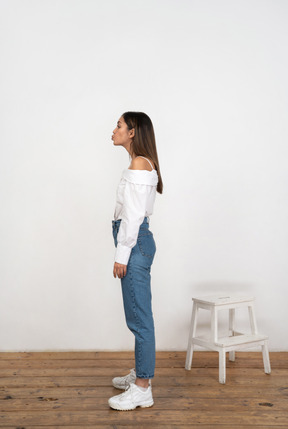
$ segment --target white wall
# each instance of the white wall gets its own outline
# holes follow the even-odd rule
[[[100,0],[2,0],[0,14],[0,66],[1,210],[0,216],[1,240],[0,351],[61,350],[133,350],[134,338],[125,323],[120,280],[113,277],[114,248],[112,227],[116,190],[122,170],[129,165],[128,153],[122,148],[114,147],[111,136],[119,116],[128,109],[147,112],[154,123],[164,188],[163,196],[158,193],[150,226],[155,238],[157,250],[152,268],[152,290],[157,350],[186,350],[193,296],[233,292],[255,295],[259,330],[270,336],[270,350],[288,350],[288,312],[287,225],[288,213],[287,190],[287,86],[287,24],[288,2],[279,0],[203,0]],[[246,313],[239,311],[239,324],[246,327]],[[203,313],[203,327],[209,316]]]

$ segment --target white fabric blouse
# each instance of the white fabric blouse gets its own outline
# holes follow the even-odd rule
[[[114,215],[114,220],[122,219],[120,225],[117,237],[117,247],[115,253],[114,261],[123,264],[127,266],[132,248],[136,245],[140,226],[143,221],[145,216],[152,216],[154,205],[158,180],[158,175],[155,169],[151,171],[145,170],[140,170],[124,169],[122,175],[121,179],[116,192],[116,205]]]

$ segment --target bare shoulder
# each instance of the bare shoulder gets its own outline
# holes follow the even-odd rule
[[[129,169],[136,170],[146,170],[151,171],[152,169],[150,163],[145,159],[141,157],[134,157],[136,158],[132,159]],[[149,160],[153,166],[154,170],[155,168],[154,163],[149,159]]]

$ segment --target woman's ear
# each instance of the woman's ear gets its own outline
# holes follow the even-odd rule
[[[129,129],[129,137],[131,138],[135,137],[135,130],[133,127],[130,131]]]

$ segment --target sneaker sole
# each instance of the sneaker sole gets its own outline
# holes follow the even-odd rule
[[[152,407],[154,404],[154,400],[151,404],[151,402],[147,404],[138,405],[132,408],[122,408],[115,406],[110,405],[110,403],[108,402],[110,407],[113,409],[121,411],[127,411],[136,409],[138,407],[145,408]]]

